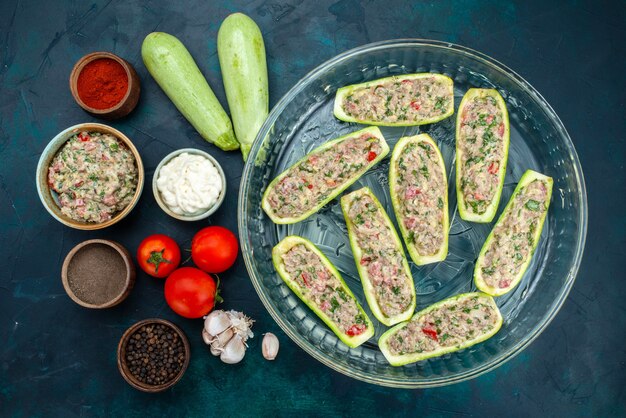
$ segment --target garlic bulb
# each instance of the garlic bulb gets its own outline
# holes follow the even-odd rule
[[[229,364],[233,364],[237,363],[243,359],[247,347],[246,341],[254,336],[251,327],[254,321],[249,318],[242,313],[233,310],[229,311],[215,310],[205,317],[204,327],[202,333],[203,341],[210,346],[211,353],[215,356],[219,356],[222,361]]]
[[[277,337],[272,333],[267,332],[264,336],[262,343],[262,353],[264,358],[268,360],[273,360],[276,358],[279,348],[279,341]]]

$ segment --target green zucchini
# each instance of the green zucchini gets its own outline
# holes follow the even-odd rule
[[[275,224],[292,224],[303,220],[315,213],[351,185],[369,169],[375,165],[388,154],[389,148],[379,128],[375,127],[369,127],[340,137],[325,143],[312,151],[278,176],[271,182],[264,193],[262,201],[262,208]],[[343,182],[331,180],[336,185],[326,187],[328,168],[322,168],[311,165],[312,159],[328,156],[344,145],[349,145],[351,141],[359,141],[364,137],[371,148],[363,148],[361,167],[354,165],[340,173]],[[285,214],[278,213],[278,209],[275,207],[277,199],[281,199],[281,203],[285,203],[285,198],[303,207],[293,209],[293,213]],[[294,186],[283,194],[278,188],[288,185]],[[313,189],[312,184],[320,184],[323,186]],[[376,149],[380,152],[367,152],[368,149]],[[306,198],[314,201],[299,201]],[[295,182],[303,182],[296,187]],[[321,192],[319,196],[313,193]],[[308,194],[313,194],[309,199]],[[355,168],[352,172],[348,170]]]
[[[453,80],[445,75],[433,73],[419,73],[393,76],[383,78],[363,83],[338,88],[334,103],[334,116],[343,121],[382,126],[414,126],[438,122],[452,115],[454,111],[454,101]],[[366,105],[367,115],[360,116],[350,111],[351,107],[358,107],[363,104],[366,97],[375,98],[375,103],[370,102]],[[440,85],[442,94],[434,96],[431,94],[433,85]]]
[[[222,23],[218,33],[217,48],[224,86],[237,139],[239,141],[244,160],[246,160],[252,144],[268,114],[269,103],[268,86],[268,77],[264,42],[260,29],[252,19],[241,13],[235,13],[228,16]]]
[[[376,318],[385,325],[390,326],[408,319],[413,314],[416,304],[416,300],[414,284],[410,269],[404,253],[400,239],[392,223],[381,204],[369,188],[365,187],[341,197],[341,206],[347,226],[351,248],[369,307]],[[372,224],[373,228],[378,227],[376,236],[372,235],[372,242],[379,242],[380,251],[377,255],[369,248],[364,248],[359,242],[357,231],[357,226],[364,225],[369,228],[360,211],[353,220],[350,215],[353,204],[364,198],[371,198],[373,204],[367,208],[366,216],[371,213],[374,219],[376,215],[380,216],[380,225]],[[389,252],[394,252],[396,259],[400,259],[399,271],[392,273],[382,272],[382,266],[379,279],[383,282],[377,285],[374,278],[370,277],[368,270],[370,264],[383,265],[377,261],[379,257],[389,257],[393,259],[394,255],[389,256]],[[394,314],[385,314],[386,307],[381,305],[377,296],[383,296],[393,299],[394,295],[402,297],[402,291],[410,298],[408,304],[400,311]],[[389,278],[401,280],[396,287],[389,289],[390,284],[383,283]],[[384,241],[386,233],[385,228],[387,228],[389,242],[385,246]],[[402,276],[400,272],[404,273],[404,282],[402,282]],[[395,303],[400,303],[397,299]]]
[[[474,272],[474,282],[478,289],[492,296],[500,296],[507,293],[517,286],[526,271],[538,244],[550,203],[553,185],[552,178],[531,170],[527,170],[520,180],[508,203],[484,244],[476,262]],[[490,257],[489,252],[500,253],[497,257]],[[515,229],[513,234],[509,234],[511,226]],[[505,274],[501,273],[501,269],[505,269]]]
[[[414,136],[400,138],[393,151],[389,171],[389,180],[390,194],[398,225],[411,258],[418,265],[422,265],[442,261],[446,258],[448,251],[449,219],[448,208],[448,192],[447,178],[444,161],[439,149],[431,137],[427,133]],[[441,234],[441,240],[435,252],[423,254],[418,247],[420,242],[431,238],[417,235],[406,225],[416,217],[425,218],[426,222],[434,220],[438,222],[436,234]],[[436,189],[427,186],[433,174],[425,160],[418,170],[409,170],[404,163],[406,158],[429,158],[431,164],[438,166],[441,171],[440,181],[442,185],[438,193]],[[418,205],[406,208],[414,212],[413,216],[406,219],[404,209],[408,191],[400,187],[403,178],[408,175],[418,178],[421,182],[411,185],[420,196]],[[436,219],[439,215],[441,219]]]
[[[484,89],[472,88],[467,91],[462,100],[458,110],[456,126],[456,183],[458,212],[463,220],[479,223],[488,223],[492,221],[498,208],[504,182],[508,157],[510,137],[510,128],[507,107],[501,95],[494,89]],[[466,107],[479,100],[493,100],[501,115],[486,115],[486,118],[492,117],[491,123],[498,125],[496,132],[500,136],[500,129],[502,134],[500,144],[497,143],[498,138],[493,135],[489,125],[487,129],[480,140],[476,138],[465,138],[462,127],[469,124],[488,124],[482,117],[476,121],[465,121],[466,113]],[[472,171],[479,174],[496,175],[497,179],[494,192],[490,199],[474,194],[476,200],[467,201],[463,190],[469,183],[470,187],[474,179],[468,177],[467,172],[473,164],[481,164],[480,170]],[[471,156],[462,149],[471,140],[480,144],[482,149],[492,150],[497,144],[502,146],[503,155],[501,159],[495,160],[488,164],[486,159],[489,155],[481,152]]]
[[[205,140],[216,145],[223,150],[234,150],[239,148],[239,144],[236,139],[233,130],[231,121],[200,71],[193,58],[183,44],[175,37],[169,34],[160,32],[154,32],[147,35],[143,42],[141,50],[143,61],[152,76],[177,108]]]
[[[273,264],[282,279],[295,294],[302,301],[337,335],[340,340],[350,347],[357,347],[374,336],[374,326],[343,279],[341,275],[323,253],[310,241],[299,236],[287,236],[274,247],[272,253]],[[333,284],[339,286],[334,288],[329,284],[334,278],[326,279],[320,283],[328,283],[324,288],[324,292],[331,292],[324,295],[318,296],[323,302],[316,301],[309,297],[320,279],[319,272],[315,277],[311,277],[316,273],[309,271],[308,279],[301,283],[292,277],[285,263],[285,255],[299,245],[304,246],[301,250],[306,252],[312,259],[320,262],[336,280]],[[342,330],[341,319],[334,320],[329,314],[333,314],[340,305],[341,301],[348,305],[348,312],[356,311],[355,320],[345,322]],[[330,302],[325,299],[329,295],[333,296]],[[342,315],[339,311],[336,315]],[[302,274],[307,274],[305,270]],[[358,334],[354,331],[358,329]]]
[[[494,300],[491,296],[478,292],[457,295],[434,304],[415,314],[410,321],[399,324],[385,332],[379,339],[378,344],[381,351],[385,357],[392,366],[400,366],[464,349],[486,340],[496,334],[502,326],[503,318]]]

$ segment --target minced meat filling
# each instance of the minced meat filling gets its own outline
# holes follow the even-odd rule
[[[359,309],[356,301],[344,288],[342,284],[322,262],[319,256],[304,245],[300,244],[294,246],[282,256],[285,269],[294,283],[298,285],[302,294],[324,312],[339,329],[348,336],[354,336],[362,334],[367,328],[367,321]]]
[[[447,113],[453,105],[453,96],[449,80],[436,77],[428,77],[413,79],[398,77],[373,86],[356,89],[346,96],[341,104],[343,110],[347,115],[359,120],[381,122],[418,122],[435,118]]]
[[[510,286],[512,279],[516,277],[524,263],[532,256],[532,252],[535,246],[534,236],[542,217],[547,209],[548,190],[546,181],[541,180],[534,180],[517,193],[507,214],[494,228],[489,246],[484,255],[483,263],[480,267],[483,279],[487,285],[496,288],[506,288]]]
[[[130,204],[136,191],[138,176],[135,158],[129,149],[114,136],[97,132],[81,132],[72,136],[54,157],[49,168],[48,182],[52,190],[57,191],[62,213],[77,221],[88,222],[102,222],[110,219],[116,213],[122,210]]]
[[[410,285],[411,277],[407,275],[403,263],[404,255],[385,219],[385,214],[369,195],[355,196],[351,201],[347,215],[354,226],[354,231],[358,245],[363,253],[361,259],[357,261],[366,269],[368,278],[374,289],[376,300],[383,314],[388,317],[406,312],[413,300],[412,290]]]
[[[413,319],[389,338],[388,345],[390,352],[394,355],[400,355],[416,353],[432,352],[442,348],[457,346],[474,339],[491,331],[496,325],[499,316],[492,304],[485,298],[478,295],[470,295],[442,305],[426,314]]]
[[[411,142],[406,145],[398,159],[396,168],[398,175],[395,190],[401,208],[400,213],[401,217],[398,221],[402,223],[408,232],[407,240],[416,247],[417,252],[421,255],[434,255],[439,251],[444,239],[443,221],[444,217],[444,201],[447,190],[444,176],[437,153],[428,142],[423,141],[418,143]]]
[[[503,138],[505,133],[505,127],[502,110],[494,97],[487,96],[485,97],[475,97],[464,106],[461,112],[461,118],[460,137],[456,139],[460,150],[461,191],[468,210],[479,215],[484,213],[498,190],[500,181],[499,172],[505,153]]]
[[[372,161],[382,152],[381,140],[370,134],[363,134],[357,137],[350,137],[318,153],[311,154],[304,160],[292,168],[270,191],[267,198],[269,204],[275,214],[281,217],[295,217],[300,216],[323,201],[335,190],[340,187],[347,181],[363,173],[372,165]]]

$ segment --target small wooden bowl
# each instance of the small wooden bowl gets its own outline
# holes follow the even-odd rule
[[[87,112],[97,117],[110,120],[121,118],[129,114],[137,105],[140,95],[140,80],[135,70],[130,63],[118,56],[108,52],[93,52],[82,57],[75,65],[70,75],[69,82],[71,93],[78,105]],[[79,96],[77,87],[78,77],[85,66],[89,63],[98,59],[111,59],[119,63],[125,69],[128,79],[128,88],[125,96],[113,107],[106,109],[96,109],[85,104]]]
[[[78,244],[69,252],[64,261],[61,274],[63,287],[70,298],[77,304],[86,308],[95,309],[103,309],[112,307],[117,305],[127,298],[134,286],[136,275],[135,267],[133,263],[131,254],[120,244],[114,241],[99,239],[91,239]],[[111,247],[121,256],[126,268],[126,274],[124,286],[121,292],[110,300],[100,304],[94,304],[84,301],[78,297],[70,285],[68,274],[70,264],[75,256],[79,253],[89,251],[95,245],[105,245]]]
[[[181,329],[171,322],[163,319],[155,318],[151,318],[140,321],[131,326],[122,336],[118,345],[117,356],[117,362],[118,368],[123,378],[133,387],[141,391],[152,393],[163,391],[175,385],[183,376],[189,364],[190,358],[190,347],[188,339]],[[126,363],[126,349],[128,341],[137,329],[148,324],[162,324],[174,330],[180,337],[184,347],[185,359],[181,369],[176,377],[167,383],[159,385],[149,385],[140,381],[133,376]]]
[[[36,184],[39,197],[47,211],[58,221],[72,228],[84,230],[95,230],[105,228],[118,222],[129,214],[137,203],[143,190],[144,182],[144,168],[140,154],[128,137],[118,130],[106,125],[97,123],[83,123],[68,128],[56,135],[45,148],[38,163],[36,177]],[[128,147],[135,159],[138,174],[136,190],[132,200],[127,207],[118,212],[107,221],[99,223],[93,223],[79,222],[63,214],[59,205],[57,195],[50,187],[48,183],[48,168],[59,150],[73,135],[81,131],[94,131],[113,135]]]

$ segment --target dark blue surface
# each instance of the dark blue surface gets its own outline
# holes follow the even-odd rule
[[[626,284],[623,261],[626,244],[626,106],[626,4],[622,1],[417,2],[389,1],[273,1],[226,2],[70,1],[47,2],[4,0],[0,6],[0,237],[4,258],[0,287],[0,416],[35,416],[262,415],[340,415],[396,412],[407,416],[428,415],[599,416],[626,415]],[[162,283],[139,273],[135,290],[121,306],[105,311],[88,311],[74,304],[63,292],[59,268],[67,252],[81,240],[100,237],[118,240],[133,253],[143,236],[158,232],[171,235],[186,249],[195,230],[210,223],[236,229],[237,188],[243,165],[239,153],[225,153],[204,142],[163,94],[141,63],[140,48],[144,36],[155,29],[177,35],[187,46],[222,103],[226,104],[216,51],[216,33],[223,18],[235,11],[244,11],[258,23],[264,35],[268,57],[271,106],[308,71],[338,53],[371,41],[405,37],[429,38],[453,42],[482,51],[514,69],[540,91],[559,114],[574,141],[583,166],[589,198],[589,230],[584,258],[575,286],[559,314],[543,334],[522,353],[495,371],[468,382],[429,390],[393,390],[353,381],[316,362],[287,338],[268,315],[254,291],[240,256],[235,268],[222,275],[226,308],[242,310],[256,319],[255,336],[243,364],[227,366],[211,356],[199,337],[201,322],[177,318],[163,301]],[[148,186],[132,215],[114,227],[98,232],[74,231],[52,219],[39,202],[35,188],[35,167],[41,151],[56,133],[75,123],[95,121],[74,103],[66,83],[73,64],[84,54],[97,50],[111,50],[134,64],[143,83],[139,108],[125,120],[110,123],[133,139],[143,156],[149,186],[155,168],[162,157],[176,148],[197,147],[212,153],[227,171],[229,189],[224,206],[208,222],[184,223],[171,219],[158,208]],[[176,388],[156,396],[137,392],[122,380],[115,365],[115,349],[124,329],[137,320],[157,316],[175,321],[189,334],[193,353],[189,370]],[[283,343],[276,362],[267,362],[260,356],[260,333],[274,331]]]

